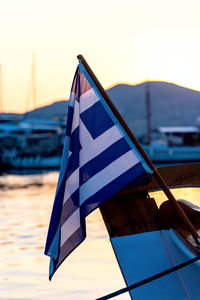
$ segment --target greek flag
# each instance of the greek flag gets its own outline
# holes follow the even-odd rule
[[[80,61],[73,81],[68,110],[68,116],[66,128],[66,134],[59,178],[46,244],[45,254],[51,257],[49,278],[51,278],[55,271],[64,260],[86,237],[86,225],[85,220],[86,216],[106,200],[139,176],[149,170],[145,163],[135,149],[131,141],[122,127],[117,120],[104,99],[95,85],[92,79]]]

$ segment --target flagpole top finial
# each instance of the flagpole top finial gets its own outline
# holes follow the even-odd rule
[[[82,61],[85,60],[83,56],[81,55],[77,55],[77,58]]]

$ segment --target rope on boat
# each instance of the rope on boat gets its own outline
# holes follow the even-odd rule
[[[164,276],[180,269],[197,261],[200,260],[200,256],[196,256],[196,257],[187,261],[176,266],[161,272],[157,274],[147,278],[143,280],[126,287],[112,293],[106,295],[95,300],[106,300],[114,297],[129,291],[141,286],[155,280],[160,278]]]

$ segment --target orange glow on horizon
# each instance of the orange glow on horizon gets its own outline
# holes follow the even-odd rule
[[[31,0],[7,1],[0,0],[0,24],[1,32],[0,37],[1,49],[0,62],[2,69],[3,112],[24,112],[34,108],[30,95],[32,54],[35,57],[36,108],[51,104],[56,99],[69,99],[71,86],[77,63],[77,54],[83,54],[88,63],[105,89],[109,88],[119,83],[123,82],[133,85],[148,81],[164,81],[200,91],[199,79],[200,75],[200,46],[199,35],[200,21],[198,13],[200,9],[200,3],[195,0],[188,1],[184,0],[170,0],[164,3],[158,0],[149,1],[145,0],[137,1],[126,0],[122,2],[118,0],[101,0],[101,5],[96,1],[87,0],[83,2],[79,0],[75,1],[56,0],[48,1]]]

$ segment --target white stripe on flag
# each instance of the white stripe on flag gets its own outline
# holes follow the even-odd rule
[[[62,248],[62,246],[66,241],[80,226],[80,209],[78,208],[67,220],[62,226],[61,229],[61,238],[60,245]]]
[[[79,168],[77,168],[71,175],[66,182],[65,186],[65,190],[64,194],[63,203],[64,204],[69,197],[79,188]]]
[[[80,187],[80,205],[87,199],[93,195],[98,191],[105,186],[124,173],[139,162],[137,158],[134,154],[132,150],[131,150],[127,152],[127,153],[120,157],[98,173],[91,178]]]
[[[80,107],[80,113],[81,113],[88,109],[97,102],[99,101],[99,99],[95,93],[93,89],[88,90],[86,93],[85,93],[81,95],[79,99]]]
[[[73,107],[74,106],[74,102],[76,98],[76,92],[75,94],[72,90],[70,96],[69,106]]]
[[[79,103],[76,99],[74,106],[74,110],[73,117],[72,125],[71,134],[79,125]]]
[[[120,132],[116,126],[115,125],[94,140],[92,138],[90,134],[85,126],[81,121],[80,124],[80,141],[82,148],[80,151],[80,167],[82,166],[95,157],[101,153],[117,141],[122,138],[122,136]]]

